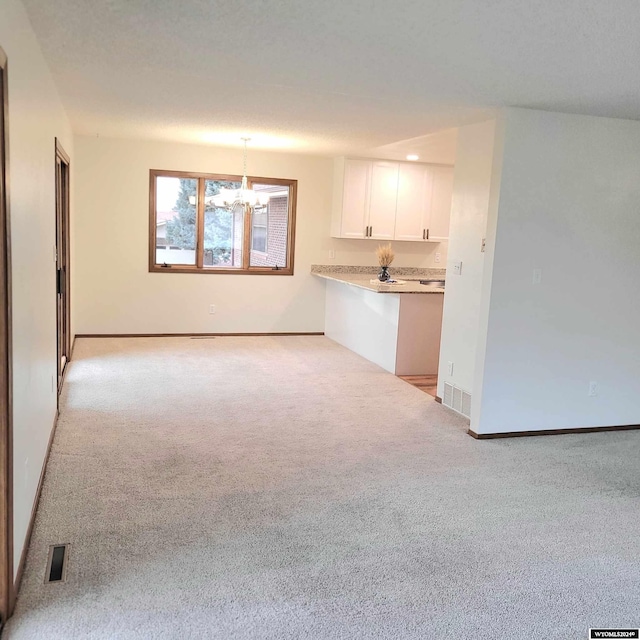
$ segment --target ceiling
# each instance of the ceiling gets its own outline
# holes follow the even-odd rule
[[[236,145],[243,134],[252,136],[252,146],[326,155],[364,154],[391,145],[390,153],[402,153],[404,141],[491,117],[497,107],[508,105],[640,120],[640,3],[636,0],[395,0],[327,0],[319,1],[283,0],[54,0],[23,0],[55,79],[76,134]]]

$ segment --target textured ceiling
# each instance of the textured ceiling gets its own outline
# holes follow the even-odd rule
[[[325,154],[356,153],[489,117],[494,108],[507,105],[640,119],[640,2],[636,0],[386,0],[253,0],[23,0],[57,83],[75,131],[80,134],[235,144],[243,133],[254,137],[253,146]]]

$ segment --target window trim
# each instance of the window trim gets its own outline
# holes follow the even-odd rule
[[[242,176],[235,175],[150,169],[149,174],[149,254],[148,267],[150,273],[175,273],[241,275],[278,275],[289,276],[294,275],[295,235],[297,200],[297,180],[276,178],[247,176],[249,188],[255,183],[289,186],[289,202],[287,240],[287,267],[265,267],[251,266],[240,268],[223,268],[204,266],[204,185],[206,180],[230,181],[241,182]],[[171,265],[167,267],[156,264],[156,177],[168,177],[192,179],[198,180],[196,211],[196,265]],[[244,212],[243,254],[250,260],[252,222],[250,213]]]

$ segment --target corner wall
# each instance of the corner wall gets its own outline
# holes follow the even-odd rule
[[[8,55],[10,208],[11,224],[13,351],[14,529],[14,572],[18,567],[56,412],[56,392],[52,382],[57,377],[56,354],[55,221],[55,161],[54,140],[57,136],[73,160],[72,136],[69,125],[52,78],[23,7],[17,0],[2,0],[0,7],[0,44]]]
[[[479,333],[479,318],[485,253],[481,252],[482,239],[486,236],[487,221],[493,161],[495,120],[483,123],[464,126],[458,130],[458,143],[454,177],[446,287],[442,325],[442,333],[438,377],[438,396],[443,397],[445,381],[473,395],[476,349]],[[454,275],[453,266],[454,261],[462,261],[462,275]],[[453,376],[448,373],[448,362],[453,362]]]
[[[488,241],[494,259],[486,265],[483,299],[486,303],[481,325],[486,327],[486,341],[479,364],[481,371],[476,382],[482,397],[470,427],[478,434],[640,424],[640,407],[637,401],[640,376],[640,258],[640,122],[507,108],[503,115],[504,145],[498,205],[490,210]],[[597,382],[597,394],[589,397],[589,384]],[[533,272],[541,269],[541,283],[534,284]]]

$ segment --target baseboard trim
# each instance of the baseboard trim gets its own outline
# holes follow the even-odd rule
[[[440,398],[440,397],[436,395],[435,397],[435,401],[438,403],[442,404],[442,398]]]
[[[76,334],[75,338],[137,338],[160,337],[247,337],[288,336],[325,336],[324,332],[268,332],[266,333],[150,333],[128,334]]]
[[[18,594],[19,589],[23,575],[24,569],[32,535],[38,506],[40,499],[45,476],[59,417],[59,412],[56,411],[43,465],[40,476],[35,498],[32,508],[30,519],[26,534],[23,548],[14,583],[14,589],[16,594]]]
[[[467,433],[476,439],[492,439],[503,438],[560,435],[601,432],[614,431],[619,431],[636,430],[640,429],[640,425],[623,425],[621,426],[597,427],[588,427],[569,429],[559,429],[532,431],[513,432],[478,434],[470,429]]]

